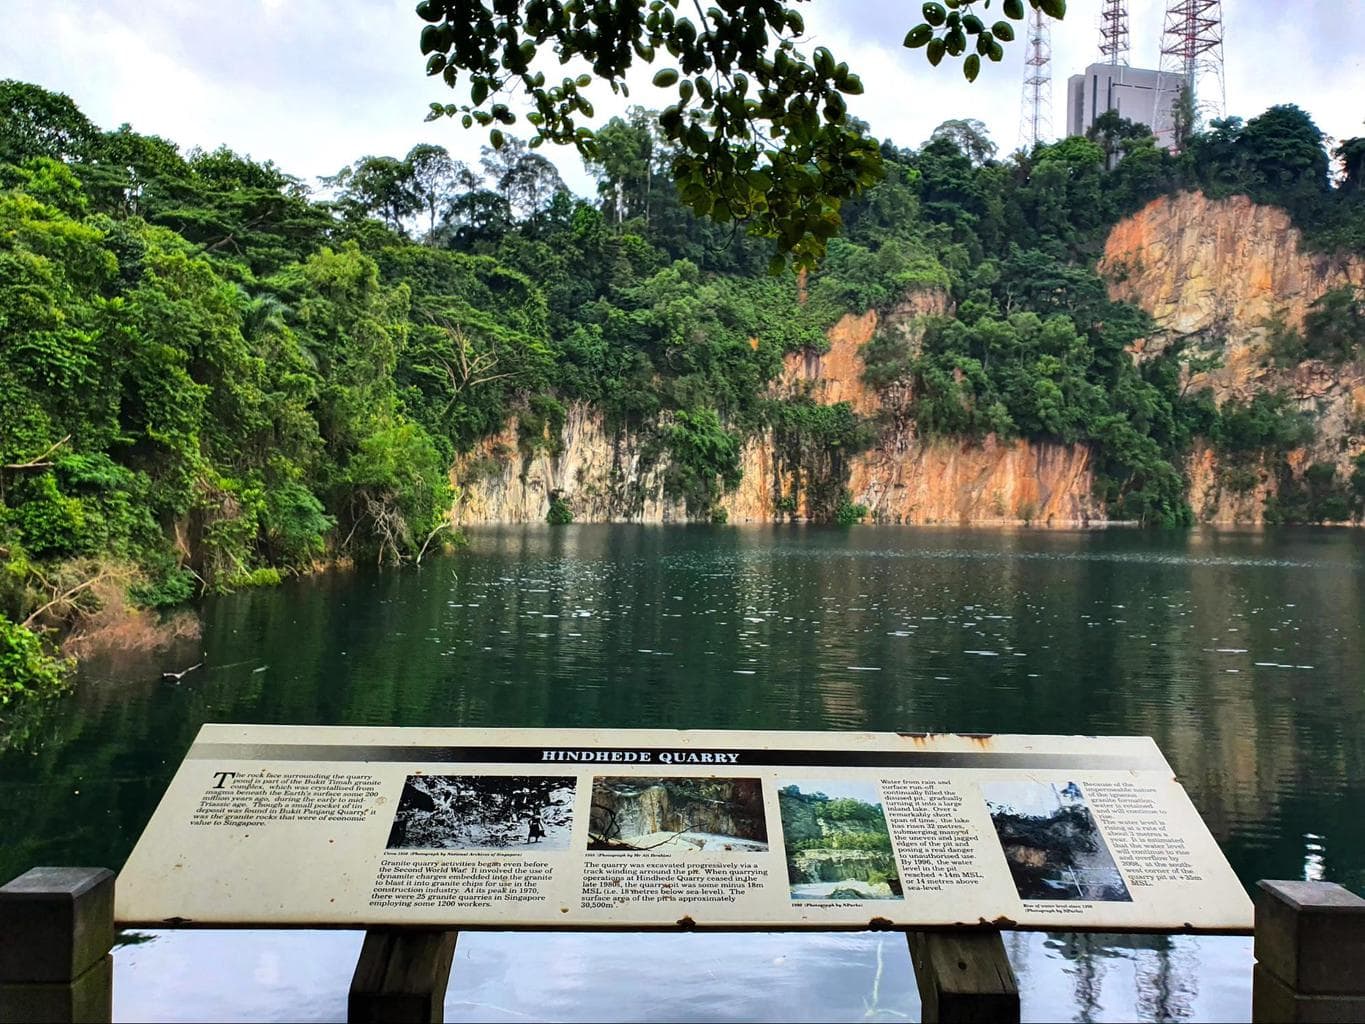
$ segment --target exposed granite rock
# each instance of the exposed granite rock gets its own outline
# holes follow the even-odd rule
[[[1192,340],[1201,354],[1218,356],[1221,367],[1185,377],[1187,389],[1211,388],[1216,403],[1248,400],[1258,393],[1287,392],[1301,411],[1313,414],[1318,434],[1312,445],[1289,453],[1289,468],[1297,475],[1315,462],[1333,463],[1340,478],[1350,477],[1352,458],[1365,448],[1365,368],[1355,362],[1336,367],[1314,359],[1286,368],[1274,366],[1268,349],[1267,322],[1277,317],[1289,329],[1299,330],[1312,303],[1328,291],[1344,285],[1365,286],[1365,259],[1300,250],[1301,234],[1282,209],[1258,205],[1242,195],[1216,201],[1196,192],[1157,199],[1116,226],[1110,234],[1098,269],[1109,282],[1111,296],[1139,305],[1154,317],[1163,334],[1137,346],[1138,358],[1149,358],[1179,339]],[[1201,443],[1192,450],[1186,462],[1191,507],[1201,521],[1226,524],[1262,522],[1265,499],[1276,492],[1278,467],[1257,466],[1244,473],[1228,474],[1213,451]]]
[[[850,849],[818,849],[798,852],[791,860],[789,869],[794,884],[850,880],[869,881],[873,880],[884,881],[888,876],[896,877],[897,869],[893,856],[889,853]]]
[[[1023,441],[966,443],[918,437],[909,421],[891,414],[876,446],[849,461],[849,485],[853,501],[866,505],[877,521],[910,523],[1080,523],[1103,520],[1103,512],[1092,496],[1091,458],[1087,447]],[[688,518],[682,503],[663,495],[664,461],[649,457],[646,439],[625,429],[609,430],[599,411],[578,403],[570,408],[557,454],[518,452],[516,422],[457,462],[451,473],[458,495],[456,514],[460,523],[544,521],[552,492],[564,495],[578,521],[680,522]],[[845,316],[829,330],[830,348],[824,353],[790,353],[772,392],[783,397],[804,394],[823,404],[848,401],[861,416],[872,417],[882,411],[884,398],[863,383],[861,349],[882,328],[918,339],[920,317],[948,310],[946,295],[940,291],[913,292],[884,315],[874,312]],[[784,466],[770,434],[749,438],[741,452],[743,474],[739,487],[720,502],[732,523],[773,521],[782,517],[776,506],[784,495],[798,492],[797,517],[809,516],[809,490],[802,469]],[[904,404],[911,396],[891,390],[884,400]]]

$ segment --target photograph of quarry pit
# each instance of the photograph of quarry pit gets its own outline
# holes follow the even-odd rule
[[[1018,782],[982,783],[981,789],[1020,899],[1025,900],[1132,901],[1131,896],[1077,783]]]
[[[792,901],[828,901],[893,899],[903,895],[886,819],[876,786],[870,783],[838,781],[806,782],[784,784],[778,791]]]
[[[594,779],[587,849],[597,851],[653,850],[676,853],[705,852],[766,852],[769,847],[760,779],[709,778],[599,777]]]
[[[468,776],[410,775],[406,780],[387,843],[387,849],[474,849],[534,847],[539,851],[567,849],[570,842],[576,779],[569,777],[531,776]]]

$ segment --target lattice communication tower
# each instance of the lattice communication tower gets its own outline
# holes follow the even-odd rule
[[[1162,39],[1160,69],[1163,74],[1159,100],[1164,105],[1169,104],[1175,118],[1181,89],[1188,89],[1190,96],[1189,112],[1194,116],[1189,130],[1195,129],[1210,118],[1223,116],[1226,108],[1226,96],[1223,66],[1223,30],[1221,0],[1168,0]]]
[[[1104,62],[1113,65],[1129,65],[1129,20],[1126,0],[1103,0],[1100,18],[1100,52]]]
[[[1052,134],[1052,91],[1050,23],[1039,8],[1032,8],[1029,16],[1019,137],[1021,147],[1031,150],[1041,142],[1048,141]]]

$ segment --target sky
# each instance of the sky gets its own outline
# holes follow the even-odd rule
[[[128,123],[139,132],[161,135],[183,148],[227,146],[308,180],[331,173],[364,154],[400,156],[418,142],[435,142],[473,164],[487,136],[479,129],[465,131],[453,120],[424,123],[429,103],[458,98],[437,79],[427,79],[417,40],[422,24],[408,0],[0,0],[0,78],[22,79],[70,95],[90,118],[105,129]],[[922,144],[938,123],[950,118],[979,118],[1004,154],[1018,146],[1024,51],[1021,31],[1000,64],[986,63],[976,83],[966,83],[958,66],[931,68],[920,53],[900,46],[918,5],[904,0],[812,0],[804,5],[808,49],[824,44],[862,76],[866,94],[850,98],[850,113],[868,122],[874,135],[906,147]],[[1365,50],[1348,9],[1361,0],[1225,0],[1224,7],[1227,113],[1251,118],[1275,103],[1294,102],[1309,112],[1328,135],[1338,139],[1365,134]],[[1066,20],[1052,25],[1054,135],[1063,130],[1066,78],[1098,59],[1098,0],[1071,0]],[[1157,66],[1164,0],[1129,0],[1133,66]],[[633,103],[662,108],[672,93],[651,88],[648,73],[630,78],[631,98],[614,97],[600,82],[591,91],[600,122]],[[541,150],[556,161],[568,185],[581,195],[593,192],[593,181],[572,150]]]
[[[812,781],[806,780],[785,780],[779,780],[779,786],[796,785],[802,794],[822,793],[832,799],[852,798],[873,805],[881,805],[881,797],[876,783],[845,779],[829,779]]]

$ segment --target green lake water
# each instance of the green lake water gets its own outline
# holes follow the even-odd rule
[[[1365,531],[1175,532],[577,525],[474,530],[469,549],[410,570],[339,572],[205,603],[203,639],[136,668],[91,664],[74,694],[19,717],[0,761],[0,876],[43,863],[121,865],[198,728],[205,721],[390,725],[709,728],[1139,734],[1155,737],[1242,880],[1314,877],[1365,890]],[[469,935],[461,938],[447,1006],[448,1019],[917,1019],[918,1007],[903,941],[893,935]],[[117,951],[116,1014],[123,1019],[341,1019],[359,937],[353,933],[165,932]],[[1026,1016],[1036,1019],[1247,1019],[1251,951],[1247,939],[1013,935],[1007,939],[1023,987]],[[159,671],[204,662],[174,686]]]

